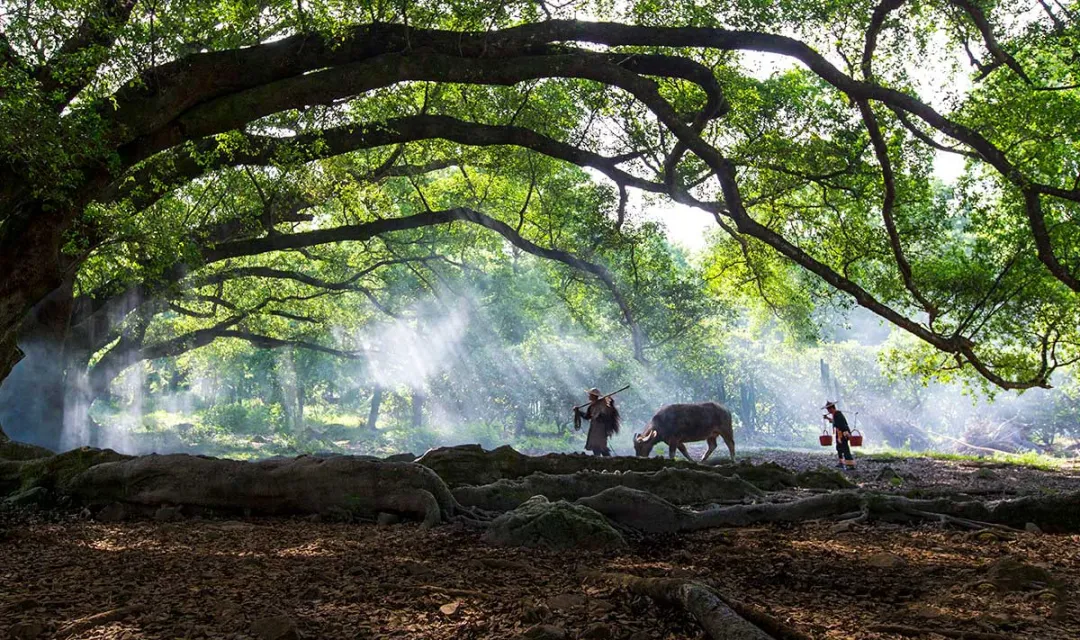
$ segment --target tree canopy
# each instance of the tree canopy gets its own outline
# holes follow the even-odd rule
[[[911,337],[894,351],[907,369],[930,375],[971,377],[1008,390],[1048,386],[1055,371],[1080,359],[1080,67],[1076,2],[864,1],[552,3],[541,2],[191,2],[108,0],[21,3],[2,1],[0,11],[0,378],[35,344],[59,342],[91,398],[134,361],[176,355],[223,337],[356,357],[347,340],[328,341],[328,328],[363,324],[363,314],[401,315],[421,291],[449,290],[462,273],[514,271],[518,255],[530,254],[551,264],[523,271],[545,280],[586,326],[612,325],[640,362],[653,360],[685,336],[723,307],[763,308],[799,335],[813,336],[820,304],[863,307]],[[684,265],[634,209],[637,193],[711,213],[720,229],[701,266]],[[933,167],[945,155],[963,159],[963,174],[954,183],[941,182]],[[366,300],[366,308],[332,302],[346,293]]]

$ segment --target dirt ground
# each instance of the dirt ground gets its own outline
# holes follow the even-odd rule
[[[270,617],[285,616],[305,638],[512,638],[539,622],[559,626],[573,638],[657,639],[702,637],[695,623],[685,615],[583,576],[596,571],[693,578],[712,584],[727,597],[760,608],[813,638],[901,638],[898,634],[875,630],[880,625],[996,633],[1008,638],[1075,639],[1080,628],[1080,606],[1068,598],[1080,592],[1080,536],[970,534],[933,525],[904,528],[875,524],[839,532],[828,522],[701,532],[648,539],[621,553],[561,553],[489,547],[478,532],[447,526],[425,531],[415,524],[376,526],[277,519],[234,522],[191,520],[173,523],[140,522],[109,525],[83,521],[25,522],[10,528],[0,544],[0,639],[38,629],[40,638],[106,639],[165,638],[254,638],[253,624]],[[1007,586],[993,580],[992,566],[1010,556],[1051,572],[1050,582]],[[70,623],[94,615],[133,605],[137,609],[123,618],[68,635],[61,631]]]
[[[1053,472],[992,461],[948,460],[915,457],[907,459],[880,460],[855,449],[856,468],[847,475],[859,487],[868,490],[908,494],[919,497],[930,497],[937,494],[961,492],[982,499],[990,499],[1054,491],[1080,491],[1080,459],[1062,463],[1061,469]],[[815,452],[765,450],[751,451],[739,456],[755,463],[774,462],[796,472],[822,467],[831,468],[837,461],[835,453],[831,448]],[[900,480],[893,480],[887,469],[894,471]]]

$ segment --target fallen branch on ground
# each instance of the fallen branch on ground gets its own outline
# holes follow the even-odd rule
[[[144,608],[138,604],[133,606],[123,607],[90,616],[76,620],[59,630],[55,636],[58,640],[72,636],[101,625],[108,624],[142,612]]]
[[[712,589],[705,585],[694,581],[662,578],[646,578],[625,574],[601,573],[589,573],[590,577],[623,587],[637,594],[647,596],[657,601],[682,608],[693,616],[711,640],[776,640],[776,638],[741,616]]]

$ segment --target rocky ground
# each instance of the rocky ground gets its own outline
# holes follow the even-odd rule
[[[1071,596],[1080,592],[1080,536],[959,530],[932,523],[915,526],[813,522],[645,537],[616,552],[574,552],[494,547],[483,542],[481,532],[459,524],[426,529],[417,524],[335,524],[304,519],[186,520],[164,523],[143,520],[109,525],[73,517],[40,516],[9,523],[0,545],[0,637],[96,639],[147,638],[517,638],[701,638],[700,627],[688,615],[605,583],[596,572],[688,578],[712,585],[728,599],[771,616],[810,638],[942,638],[930,632],[964,631],[969,638],[1076,638],[1080,609]],[[863,459],[851,479],[867,488],[928,492],[950,484],[975,492],[1027,493],[1080,487],[1080,473],[976,467],[969,463],[933,460],[874,462]],[[801,470],[832,461],[827,455],[762,452],[751,455]]]

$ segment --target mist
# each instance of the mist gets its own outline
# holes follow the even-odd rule
[[[344,453],[382,456],[405,451],[418,454],[431,447],[477,443],[489,449],[506,444],[528,453],[583,451],[585,434],[573,431],[571,407],[586,401],[585,390],[595,386],[605,393],[630,384],[615,400],[623,416],[623,430],[610,442],[615,455],[632,455],[632,438],[661,406],[678,402],[720,401],[733,412],[738,450],[766,448],[813,449],[822,427],[822,405],[834,400],[866,438],[867,448],[930,449],[970,453],[1054,451],[1076,438],[1080,400],[1074,372],[1058,372],[1059,388],[989,394],[960,380],[944,382],[905,373],[889,355],[905,336],[858,307],[823,324],[819,345],[793,345],[776,327],[740,320],[679,347],[659,345],[649,350],[646,364],[634,360],[627,327],[610,320],[576,317],[572,306],[550,303],[559,297],[550,283],[530,282],[526,289],[494,294],[484,283],[458,281],[389,315],[354,326],[334,325],[322,342],[357,357],[341,358],[296,348],[260,349],[238,341],[222,340],[178,358],[135,362],[113,381],[108,395],[87,406],[86,375],[68,375],[64,391],[62,448],[92,445],[131,454],[186,452],[247,458],[303,453]],[[34,393],[38,381],[56,378],[53,344],[24,343],[27,356],[0,389],[0,420],[13,438],[36,442],[34,426],[55,419],[56,393]],[[540,313],[522,311],[539,300],[549,305]]]

